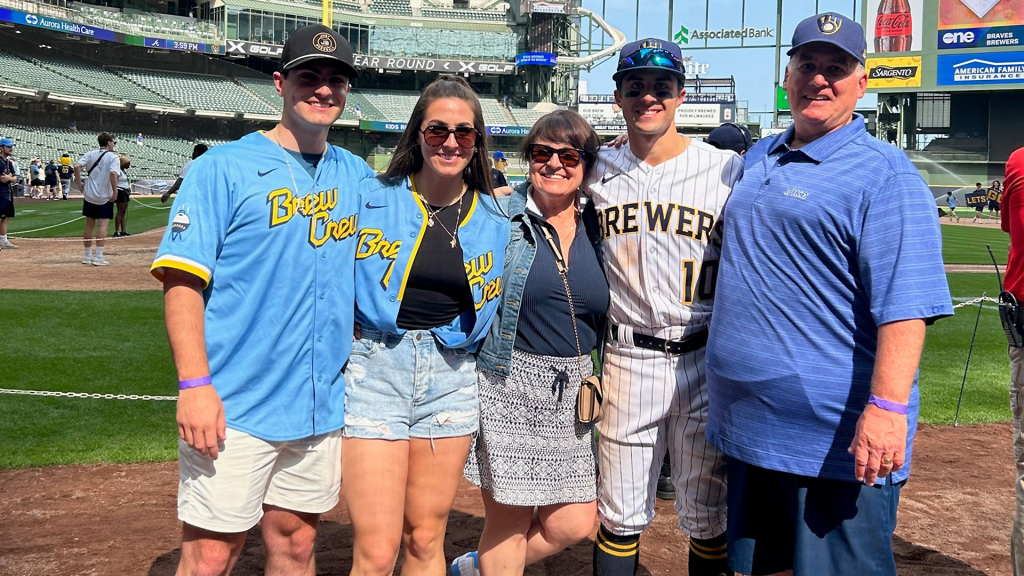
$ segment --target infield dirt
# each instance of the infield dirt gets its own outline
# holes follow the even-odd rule
[[[69,466],[0,472],[0,576],[136,575],[169,576],[174,573],[180,550],[180,524],[176,518],[177,463]],[[901,576],[1010,576],[1008,538],[1014,510],[1014,464],[1010,423],[958,427],[920,427],[911,478],[903,491],[894,545]],[[20,249],[0,251],[0,288],[58,290],[157,290],[161,287],[148,272],[161,232],[108,241],[106,268],[81,265],[81,241],[16,240]],[[687,541],[677,528],[671,502],[658,502],[658,516],[641,541],[641,574],[686,574]],[[351,530],[344,502],[323,517],[317,545],[318,575],[347,575],[351,565]],[[463,480],[453,511],[444,548],[448,559],[475,548],[483,523],[480,492]],[[585,576],[591,574],[591,542],[585,542],[527,569],[529,575]],[[234,574],[262,574],[264,554],[257,526],[248,539]],[[69,399],[75,403],[95,400]]]

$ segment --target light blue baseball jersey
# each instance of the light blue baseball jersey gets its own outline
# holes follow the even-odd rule
[[[854,482],[854,457],[847,452],[870,393],[880,325],[910,319],[933,319],[953,314],[942,258],[940,226],[930,191],[904,152],[869,135],[859,114],[852,122],[794,151],[787,146],[795,130],[762,140],[744,156],[745,172],[726,205],[723,247],[715,305],[706,352],[709,397],[707,438],[726,455],[755,466],[805,476]],[[909,473],[919,402],[916,377],[910,395],[905,467],[891,475],[894,482],[904,481]]]
[[[215,147],[194,161],[172,207],[169,224],[151,269],[159,280],[168,267],[198,275],[204,282],[206,344],[214,386],[224,403],[227,426],[269,441],[292,440],[333,431],[344,426],[344,381],[341,371],[351,349],[354,302],[353,270],[357,233],[359,182],[374,175],[365,162],[339,147],[327,146],[313,178],[274,142],[260,133],[252,133],[237,141]]]
[[[396,186],[385,186],[375,179],[363,183],[361,188],[360,226],[356,268],[357,322],[394,334],[406,332],[396,325],[410,270],[427,227],[427,211],[407,180]],[[488,331],[500,300],[505,251],[509,236],[509,220],[499,209],[494,199],[484,194],[467,192],[467,199],[472,193],[472,202],[459,227],[458,239],[462,248],[466,273],[474,305],[446,326],[438,327],[431,330],[437,340],[446,347],[475,350]]]

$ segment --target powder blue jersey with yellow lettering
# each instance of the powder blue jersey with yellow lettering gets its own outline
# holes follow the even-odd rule
[[[227,426],[267,440],[292,440],[336,430],[344,426],[344,380],[340,370],[351,349],[354,300],[353,267],[357,236],[358,182],[374,176],[367,163],[342,149],[328,145],[313,178],[274,142],[260,133],[252,133],[237,141],[212,148],[193,163],[172,207],[170,220],[151,270],[158,279],[168,267],[198,275],[204,282],[205,336],[213,384],[224,403]]]
[[[374,178],[360,185],[359,237],[356,255],[356,278],[357,322],[395,335],[406,332],[396,325],[410,269],[427,226],[427,211],[412,189],[408,179],[396,186],[386,186]],[[500,212],[494,199],[484,194],[466,192],[466,200],[472,199],[467,213],[463,215],[458,234],[474,305],[447,325],[430,330],[437,340],[446,347],[476,349],[480,340],[486,335],[499,303],[505,250],[509,236],[509,219]]]

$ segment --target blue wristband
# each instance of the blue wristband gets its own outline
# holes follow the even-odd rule
[[[905,415],[908,413],[908,405],[886,400],[878,397],[873,394],[869,396],[868,403],[884,410],[898,414]]]
[[[208,375],[206,376],[179,381],[179,390],[184,390],[192,388],[204,386],[212,384],[212,377]]]

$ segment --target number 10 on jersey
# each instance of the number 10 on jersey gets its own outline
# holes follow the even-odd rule
[[[683,288],[682,301],[684,305],[692,305],[695,301],[708,301],[713,300],[717,281],[717,275],[719,260],[715,259],[703,261],[698,269],[696,260],[684,259],[682,263],[682,284]]]

